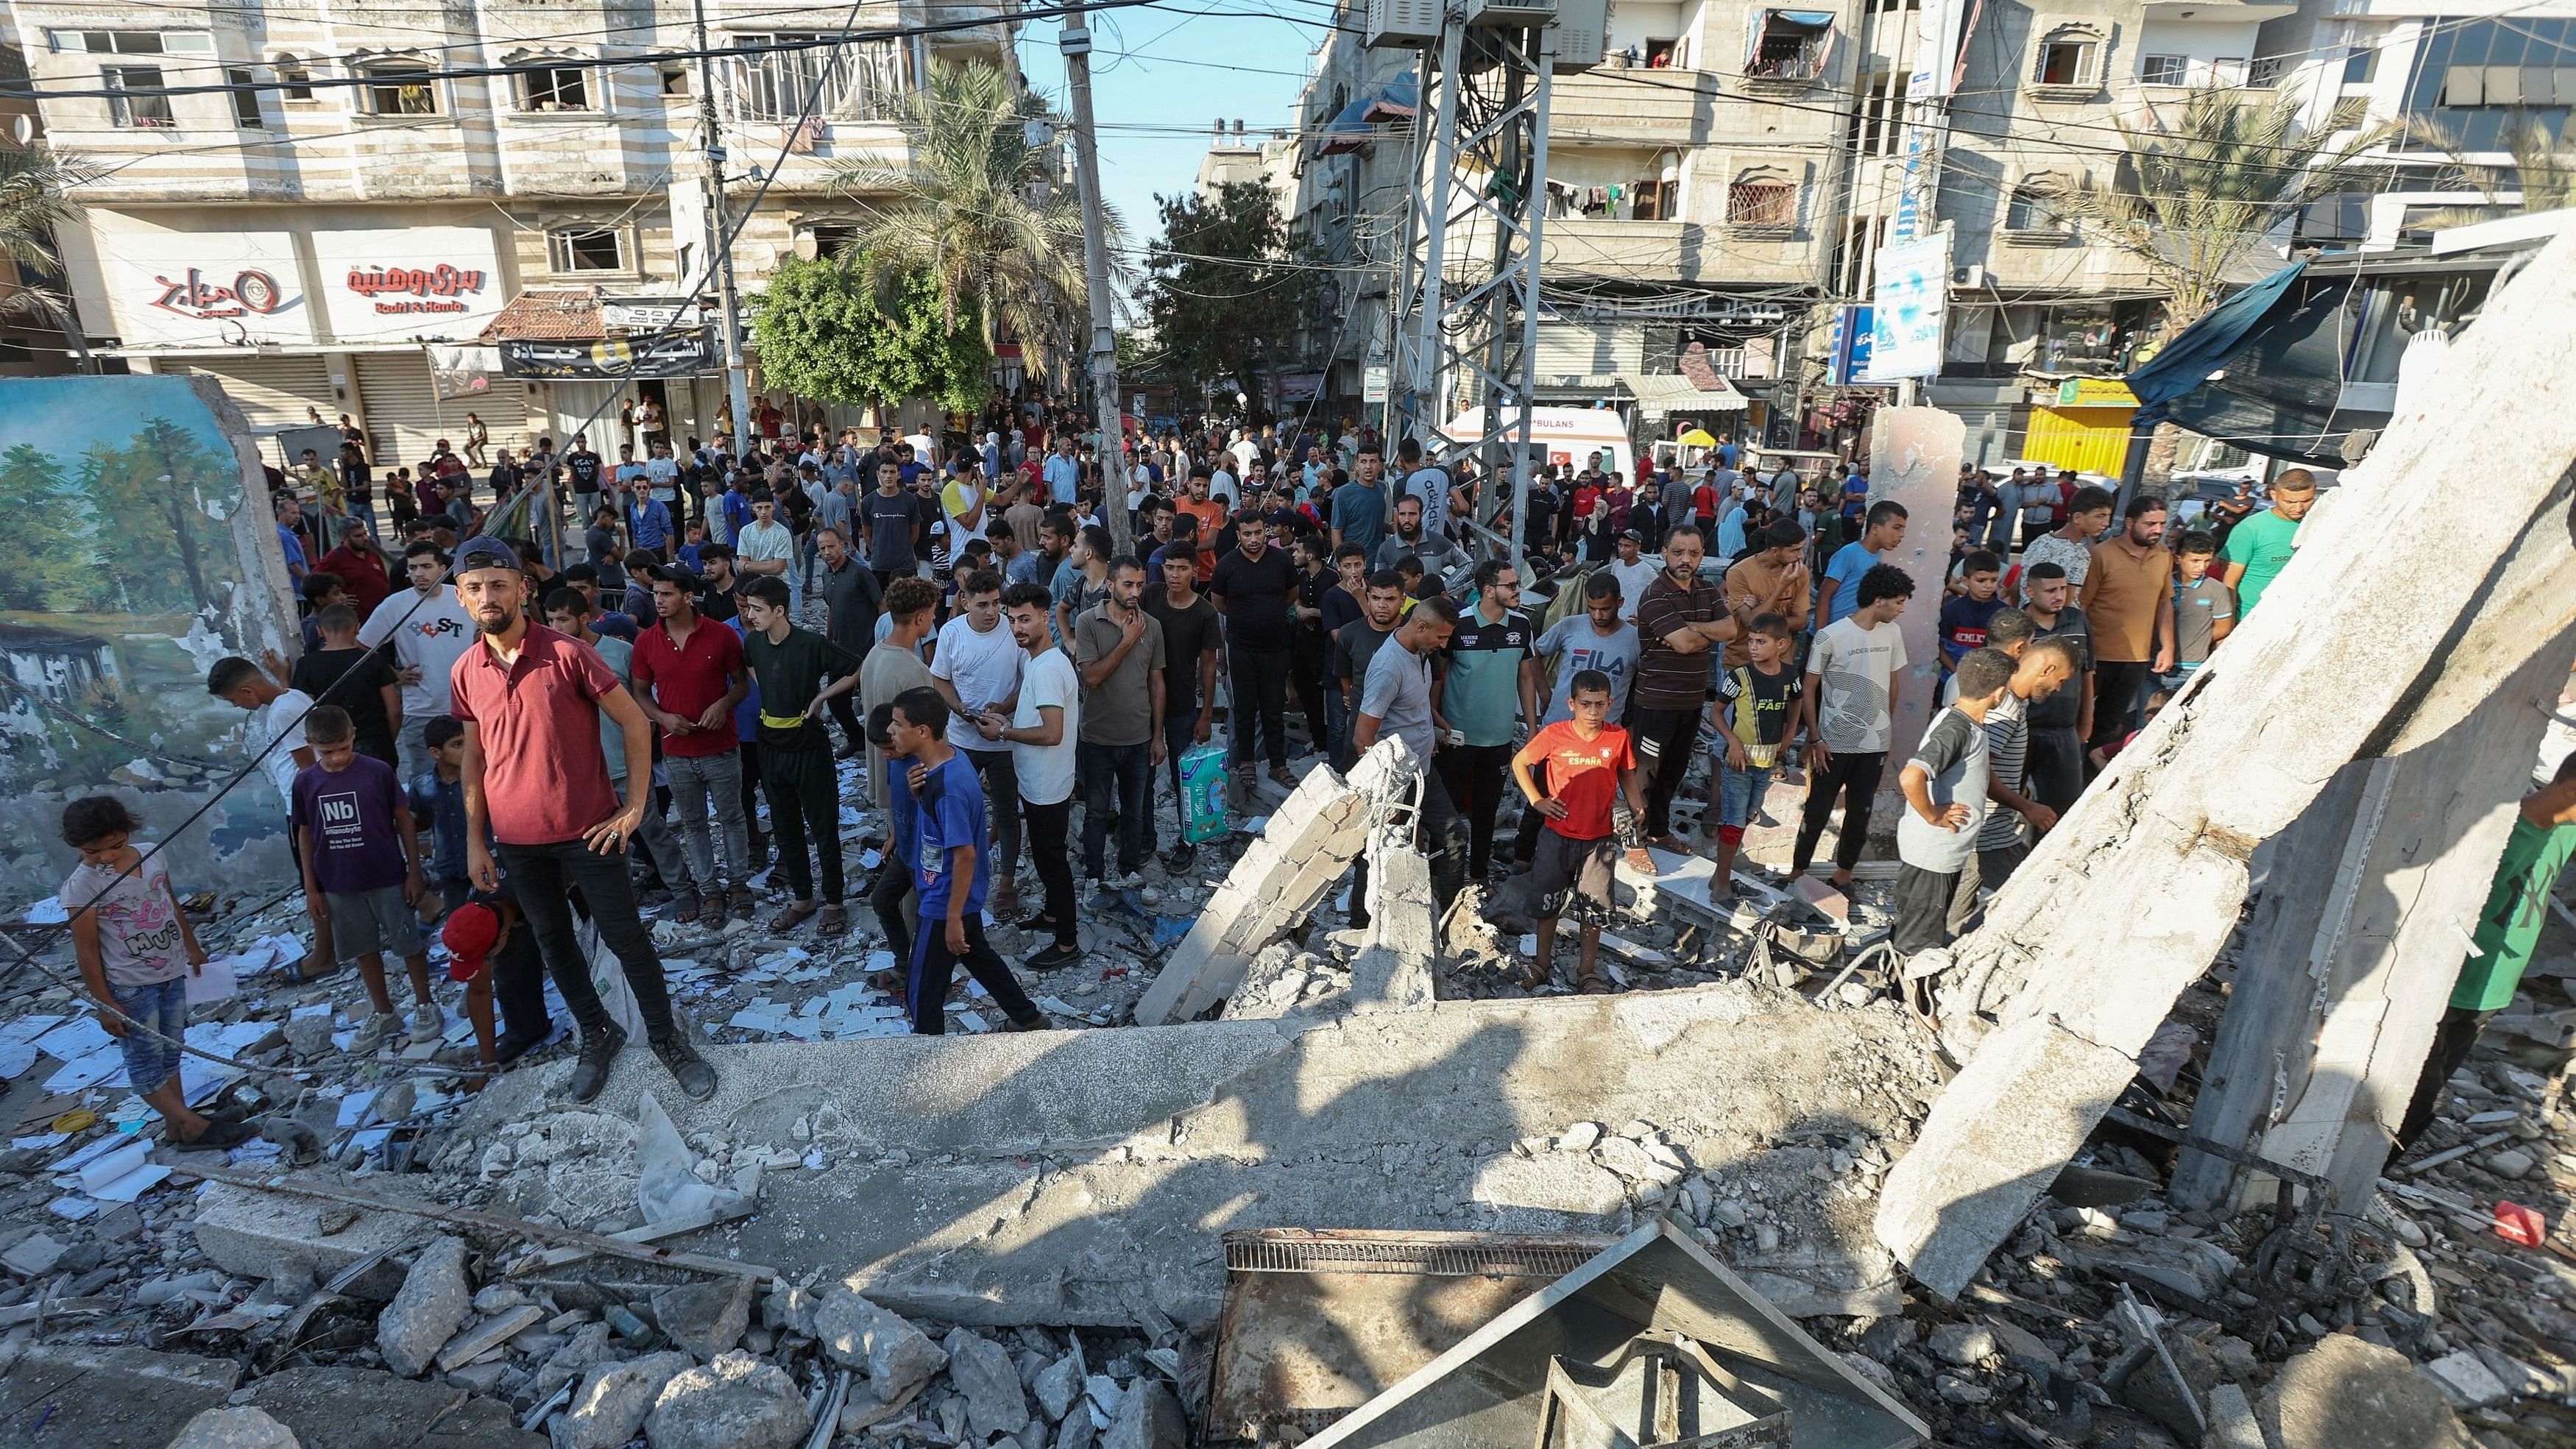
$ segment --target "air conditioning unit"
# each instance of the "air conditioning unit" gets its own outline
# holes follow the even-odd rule
[[[1556,12],[1557,37],[1554,70],[1559,75],[1582,72],[1600,65],[1605,57],[1609,0],[1560,0]]]
[[[1367,46],[1381,48],[1421,48],[1438,42],[1443,20],[1443,0],[1369,0],[1366,11],[1365,38]]]
[[[1986,285],[1985,267],[1981,264],[1967,264],[1954,269],[1953,284],[1959,287],[1970,289],[1980,289]]]
[[[1465,0],[1465,22],[1471,27],[1510,29],[1544,26],[1557,18],[1556,0]]]

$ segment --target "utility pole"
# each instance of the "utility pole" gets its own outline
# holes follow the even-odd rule
[[[704,0],[694,0],[695,44],[699,54],[699,85],[705,186],[708,192],[709,264],[715,268],[721,311],[721,342],[728,400],[734,421],[731,445],[735,457],[741,456],[747,431],[752,424],[747,387],[747,368],[742,348],[739,298],[729,236],[724,171],[726,156],[719,128],[715,94],[715,72],[710,51]]]
[[[1089,358],[1100,443],[1098,456],[1103,478],[1103,505],[1115,551],[1122,556],[1130,549],[1131,526],[1125,502],[1131,476],[1125,459],[1103,205],[1101,194],[1089,67],[1092,42],[1083,6],[1075,4],[1065,10],[1060,41],[1072,104],[1078,197],[1083,211],[1085,274],[1091,337]]]

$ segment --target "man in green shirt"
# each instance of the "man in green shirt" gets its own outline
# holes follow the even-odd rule
[[[2523,798],[2455,989],[2396,1137],[2395,1148],[2402,1153],[2432,1120],[2448,1079],[2468,1057],[2485,1022],[2510,1002],[2535,948],[2548,912],[2551,888],[2576,852],[2576,754],[2563,761],[2551,783]]]
[[[2229,530],[2220,558],[2223,571],[2222,581],[2237,593],[2239,625],[2251,613],[2266,590],[2292,556],[2299,525],[2316,501],[2317,489],[2313,475],[2307,469],[2295,468],[2284,471],[2271,485],[2271,509],[2248,516]]]

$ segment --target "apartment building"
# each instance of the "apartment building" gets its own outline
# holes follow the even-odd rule
[[[844,241],[856,204],[830,181],[835,166],[857,157],[899,168],[904,150],[887,105],[943,56],[1011,63],[1009,7],[866,0],[848,23],[863,31],[989,15],[993,23],[926,35],[825,44],[853,12],[710,0],[703,15],[713,60],[694,60],[698,18],[689,4],[541,4],[507,0],[424,8],[377,4],[153,5],[63,0],[12,5],[16,31],[50,142],[95,164],[103,178],[80,189],[83,224],[61,239],[69,286],[92,344],[138,371],[214,373],[263,434],[347,412],[365,428],[380,465],[417,461],[475,410],[501,446],[565,430],[602,403],[661,401],[675,437],[711,435],[725,409],[712,335],[641,382],[605,380],[630,338],[666,331],[706,277],[711,247],[699,93],[711,80],[728,206],[751,209],[733,252],[745,286],[754,290],[779,259]]]

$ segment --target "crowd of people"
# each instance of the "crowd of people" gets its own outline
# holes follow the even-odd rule
[[[356,967],[372,1005],[362,1042],[442,1034],[424,932],[442,931],[483,1065],[496,1070],[550,1037],[539,972],[554,978],[582,1040],[568,1094],[587,1100],[635,1023],[688,1096],[707,1096],[716,1078],[675,1023],[643,908],[664,903],[681,924],[764,915],[771,931],[845,932],[857,889],[897,954],[914,1030],[936,1034],[961,965],[1021,1029],[1046,1022],[983,933],[986,911],[1044,940],[1025,966],[1043,972],[1080,960],[1081,886],[1118,891],[1193,864],[1179,771],[1225,716],[1226,768],[1240,802],[1310,752],[1344,767],[1389,735],[1430,763],[1417,823],[1442,912],[1468,884],[1526,871],[1544,925],[1532,983],[1548,978],[1558,917],[1578,923],[1577,990],[1607,990],[1595,955],[1619,855],[1688,850],[1672,806],[1699,761],[1708,765],[1702,839],[1722,889],[1776,775],[1809,772],[1792,869],[1804,872],[1839,810],[1834,878],[1849,882],[1887,765],[1908,660],[1896,621],[1908,607],[1938,607],[1947,699],[1899,773],[1897,944],[1939,945],[2176,684],[2259,602],[2315,492],[2303,472],[2283,474],[2269,503],[2167,539],[2165,502],[2142,492],[2112,530],[2113,498],[2071,478],[1963,476],[1944,599],[1917,606],[1915,577],[1884,560],[1917,524],[1848,464],[1819,479],[1718,446],[1693,471],[1623,477],[1598,454],[1538,470],[1519,519],[1466,459],[1297,420],[1102,440],[1084,416],[1035,398],[1004,399],[933,429],[772,437],[748,451],[639,431],[608,460],[581,434],[514,453],[471,424],[468,447],[377,477],[360,439],[278,481],[278,536],[307,608],[300,657],[217,662],[207,687],[249,715],[248,741],[285,804],[315,938],[305,974]],[[153,937],[154,909],[86,947],[103,996],[144,1017],[192,944]],[[885,867],[857,883],[842,847],[839,760],[866,758],[852,804],[881,811]],[[89,872],[117,858],[129,829],[93,800],[65,820]],[[614,1003],[596,989],[585,933],[623,972]],[[158,1098],[177,1138],[225,1130]],[[387,956],[403,959],[411,1018],[397,1011]],[[161,890],[147,871],[88,897]],[[1156,777],[1170,780],[1175,813],[1157,819]]]

